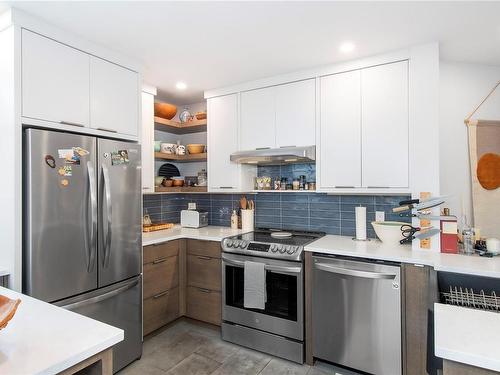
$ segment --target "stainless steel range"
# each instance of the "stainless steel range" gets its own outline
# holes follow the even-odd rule
[[[301,363],[304,357],[304,283],[303,256],[304,246],[323,236],[322,232],[287,231],[259,228],[252,232],[226,238],[222,242],[223,293],[222,298],[222,339]],[[245,270],[246,262],[260,263],[265,271],[265,303],[262,309],[245,307]]]

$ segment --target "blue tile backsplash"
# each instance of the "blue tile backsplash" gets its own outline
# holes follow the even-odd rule
[[[365,196],[331,195],[316,193],[268,193],[264,192],[256,194],[246,194],[247,199],[254,199],[256,207],[255,223],[257,227],[267,227],[316,231],[322,231],[331,234],[354,236],[355,232],[355,207],[361,205],[367,207],[367,233],[369,237],[374,238],[375,234],[370,224],[375,218],[375,211],[385,211],[385,220],[410,221],[392,213],[392,208],[408,196]],[[209,225],[229,226],[232,209],[238,209],[241,194],[164,194],[162,195],[144,195],[144,212],[149,214],[153,221],[180,222],[180,210],[187,209],[188,202],[196,202],[198,208],[209,211]],[[271,176],[284,176],[283,172],[276,174],[267,174]],[[301,171],[297,174],[307,174]]]

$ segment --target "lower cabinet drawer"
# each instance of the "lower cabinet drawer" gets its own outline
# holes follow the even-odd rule
[[[178,286],[179,282],[179,278],[178,255],[165,258],[161,258],[151,263],[145,264],[143,267],[143,278],[144,282],[143,289],[143,298],[148,298],[163,291],[172,289]]]
[[[177,286],[176,288],[163,292],[149,298],[144,299],[143,304],[143,334],[144,336],[148,334],[179,317],[179,289]]]
[[[191,318],[217,325],[221,325],[221,292],[196,287],[188,286],[187,291],[186,315]]]
[[[187,281],[188,285],[207,289],[221,291],[221,260],[218,258],[212,258],[207,256],[197,255],[187,255]]]

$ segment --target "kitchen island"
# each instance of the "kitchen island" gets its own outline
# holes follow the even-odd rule
[[[112,347],[123,340],[125,334],[122,330],[25,295],[0,287],[0,294],[12,299],[20,298],[21,302],[14,317],[0,333],[0,373],[12,375],[39,374],[54,374],[58,373],[71,374],[89,366],[101,368],[102,374],[112,374]]]

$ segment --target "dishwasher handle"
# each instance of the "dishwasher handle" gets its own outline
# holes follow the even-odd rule
[[[326,263],[315,263],[315,268],[322,271],[339,274],[350,276],[366,278],[373,279],[395,279],[398,275],[394,273],[384,273],[364,271],[341,267],[337,267]]]

